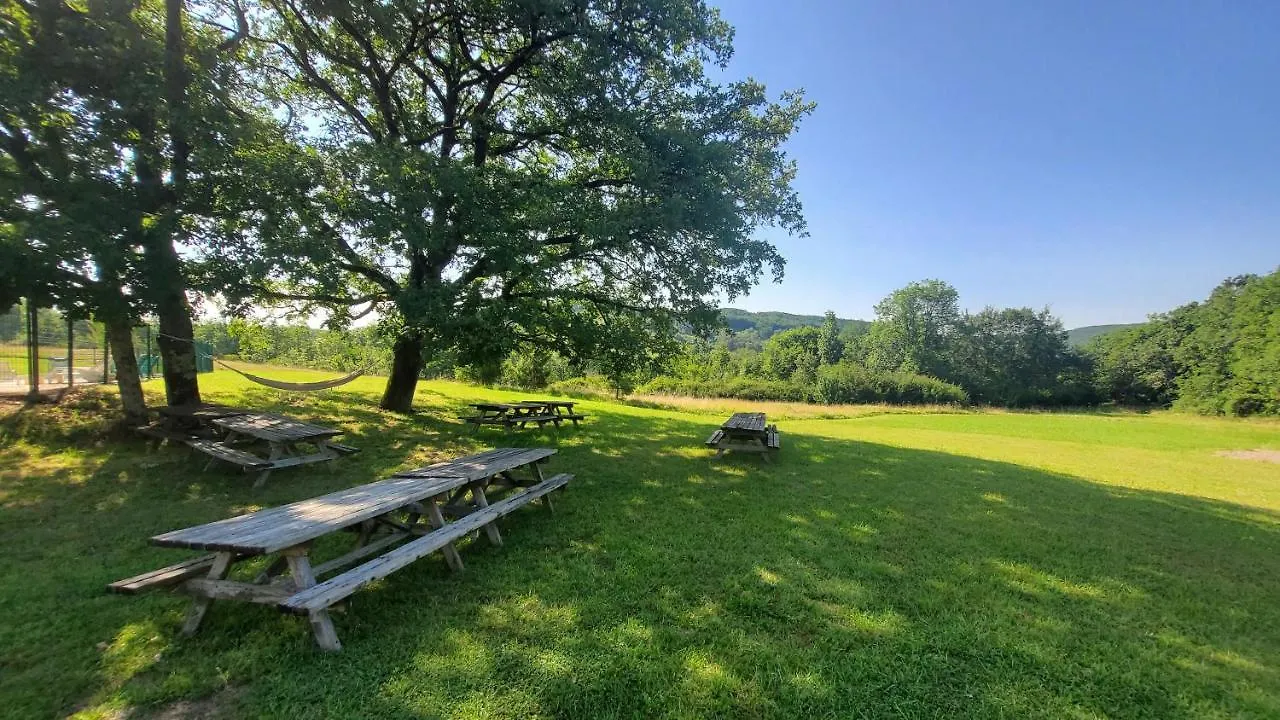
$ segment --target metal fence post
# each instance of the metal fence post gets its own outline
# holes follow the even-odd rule
[[[110,349],[107,331],[105,323],[103,324],[103,365],[102,384],[108,384],[109,378]]]
[[[34,399],[38,396],[39,388],[39,379],[38,322],[36,309],[29,298],[25,299],[26,311],[28,366],[28,386],[29,396]]]
[[[67,382],[68,388],[72,387],[74,383],[74,321],[67,315]]]

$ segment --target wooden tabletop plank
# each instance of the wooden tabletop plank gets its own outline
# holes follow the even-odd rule
[[[340,435],[343,431],[312,424],[286,416],[264,413],[246,413],[241,415],[219,418],[212,421],[216,425],[231,431],[269,441],[288,442],[329,437]]]
[[[156,413],[166,417],[179,419],[188,418],[209,421],[220,418],[246,414],[250,411],[243,409],[207,403],[191,403],[187,404],[160,406],[153,408]]]
[[[457,477],[472,481],[492,476],[498,473],[533,463],[555,454],[556,450],[548,448],[499,448],[466,457],[442,462],[413,470],[397,473],[395,477]]]
[[[721,427],[727,430],[737,430],[764,433],[766,425],[766,418],[765,413],[734,413]]]
[[[263,554],[272,553],[331,533],[435,495],[447,492],[466,483],[464,478],[422,478],[395,477],[385,480],[342,490],[322,496],[189,528],[164,533],[151,538],[151,543],[159,546]]]

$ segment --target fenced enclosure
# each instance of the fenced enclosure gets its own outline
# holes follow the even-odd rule
[[[94,321],[68,319],[58,308],[41,308],[24,301],[0,313],[0,396],[23,397],[58,391],[77,385],[114,382],[115,363],[109,352],[103,325]],[[143,378],[155,377],[161,373],[161,362],[153,328],[147,324],[134,328],[134,343],[139,371]]]

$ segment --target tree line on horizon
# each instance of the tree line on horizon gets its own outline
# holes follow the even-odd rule
[[[755,344],[734,343],[737,334],[727,322],[717,334],[704,338],[689,335],[666,359],[643,372],[602,362],[577,363],[544,348],[522,348],[485,367],[464,364],[456,355],[431,358],[424,375],[531,389],[551,388],[570,392],[620,392],[826,403],[967,403],[1011,407],[1091,406],[1106,403],[1137,407],[1173,407],[1207,414],[1280,415],[1280,270],[1264,276],[1247,275],[1227,280],[1207,300],[1153,316],[1148,322],[1098,336],[1082,347],[1072,347],[1061,322],[1046,309],[990,307],[976,313],[960,312],[956,289],[939,279],[913,283],[892,293],[876,306],[876,319],[869,323],[842,323],[829,311],[820,324],[788,327]],[[390,359],[369,328],[344,333],[298,326],[266,325],[239,320],[197,326],[197,334],[220,351],[242,359],[346,371],[362,367],[385,368]]]

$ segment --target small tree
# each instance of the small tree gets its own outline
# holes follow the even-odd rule
[[[929,375],[941,379],[950,378],[951,362],[951,345],[961,319],[958,303],[958,292],[951,286],[939,279],[911,283],[895,291],[875,306],[876,318],[866,339],[868,365],[883,370],[898,370]]]
[[[844,344],[836,316],[833,311],[826,311],[824,321],[820,330],[819,343],[819,357],[821,365],[834,365],[840,362],[844,348]]]

